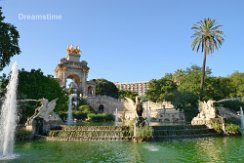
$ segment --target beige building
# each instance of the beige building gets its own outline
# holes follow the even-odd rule
[[[146,92],[148,88],[148,81],[142,81],[140,82],[114,82],[114,83],[119,90],[129,90],[138,94],[139,95],[144,95]]]

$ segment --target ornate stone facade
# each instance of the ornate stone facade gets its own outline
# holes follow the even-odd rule
[[[59,64],[56,66],[55,73],[56,77],[60,83],[61,86],[64,87],[66,86],[66,81],[67,79],[71,79],[76,83],[77,89],[77,90],[82,93],[80,94],[84,97],[90,96],[94,96],[95,94],[95,82],[93,81],[87,81],[88,74],[89,70],[88,63],[85,61],[80,61],[80,48],[77,46],[75,47],[71,45],[66,49],[67,53],[67,57],[61,59]]]
[[[113,114],[115,115],[116,111],[116,107],[117,108],[118,118],[120,119],[131,120],[137,117],[136,112],[136,103],[127,97],[125,100],[120,100],[110,97],[97,95],[99,96],[95,96],[86,98],[87,103],[96,111],[99,112],[103,112]],[[145,109],[142,116],[146,118],[148,113],[151,118],[151,121],[157,122],[168,123],[180,123],[185,122],[185,117],[183,112],[179,110],[176,110],[173,105],[169,102],[155,103],[151,101],[147,101],[142,103],[144,109]],[[149,113],[147,109],[149,109],[151,113]]]

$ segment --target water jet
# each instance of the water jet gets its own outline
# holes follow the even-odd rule
[[[242,135],[244,134],[244,116],[242,107],[240,107],[240,117],[241,123],[241,127],[240,127]]]
[[[17,89],[18,75],[17,63],[14,63],[12,67],[11,73],[11,77],[7,87],[7,93],[6,93],[4,102],[1,109],[0,122],[0,160],[3,159],[3,160],[8,159],[12,159],[16,157],[17,156],[13,154],[14,149],[15,135],[15,131],[17,123],[17,115],[16,111],[17,105],[16,93]]]
[[[71,94],[69,95],[69,99],[68,114],[67,121],[67,125],[72,125],[73,123],[72,108],[72,102],[73,98],[76,98],[78,96],[75,94]]]

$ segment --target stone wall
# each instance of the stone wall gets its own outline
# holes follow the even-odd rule
[[[134,119],[137,115],[135,110],[136,106],[135,102],[130,99],[126,98],[125,100],[119,100],[111,97],[105,96],[93,96],[95,97],[90,97],[86,98],[86,99],[88,103],[95,111],[99,112],[99,107],[102,105],[104,109],[103,111],[106,113],[115,114],[116,107],[118,111],[118,117],[120,120],[125,118],[126,120],[130,120]],[[175,109],[173,105],[169,102],[155,103],[151,101],[145,101],[147,102],[143,102],[143,109],[144,107],[143,117],[148,117],[149,114],[153,121],[164,122],[184,122],[185,118],[184,113],[180,111]]]
[[[102,104],[104,109],[103,112],[112,114],[115,113],[116,108],[119,110],[117,111],[122,111],[124,108],[123,104],[120,100],[107,96],[101,96],[97,95],[99,96],[87,97],[86,100],[91,107],[96,111],[99,112],[99,108]]]

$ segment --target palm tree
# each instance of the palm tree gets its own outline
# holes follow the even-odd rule
[[[200,88],[200,92],[199,99],[202,100],[203,96],[203,90],[204,86],[205,74],[206,61],[207,55],[212,53],[219,48],[222,44],[224,40],[223,36],[223,32],[220,29],[221,25],[216,25],[216,20],[208,18],[205,18],[205,19],[198,22],[192,26],[192,30],[194,30],[194,34],[192,36],[193,41],[192,44],[192,49],[194,52],[195,48],[198,53],[199,49],[204,53],[204,56],[202,68],[202,75]]]

